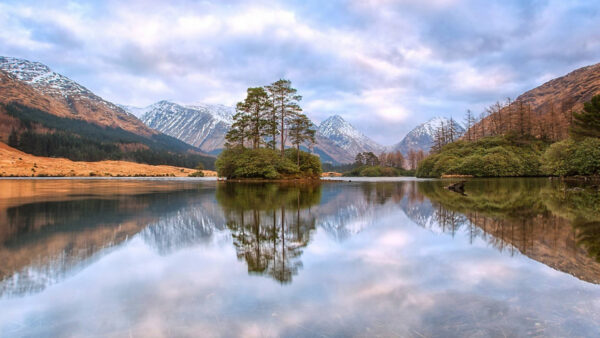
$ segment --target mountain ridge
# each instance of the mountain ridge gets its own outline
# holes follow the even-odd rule
[[[398,143],[389,147],[389,151],[399,151],[406,156],[411,150],[417,152],[421,150],[426,153],[428,152],[433,144],[436,130],[443,125],[449,125],[451,121],[452,121],[455,128],[459,134],[457,138],[465,132],[465,128],[460,123],[455,120],[442,117],[435,117],[419,125],[414,128]]]

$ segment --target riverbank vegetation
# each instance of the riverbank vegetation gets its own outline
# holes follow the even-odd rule
[[[236,105],[236,112],[232,126],[226,136],[226,148],[219,156],[215,163],[219,176],[231,179],[319,179],[321,172],[321,164],[318,156],[299,150],[302,145],[310,149],[314,142],[315,132],[311,123],[307,116],[303,114],[299,102],[302,98],[292,86],[290,80],[279,80],[268,86],[252,88],[248,88],[246,98]]]
[[[583,112],[572,114],[573,120],[568,137],[558,141],[545,136],[534,135],[528,132],[531,126],[491,135],[484,135],[476,139],[473,135],[482,130],[481,120],[477,128],[472,126],[460,140],[446,139],[447,132],[440,130],[436,139],[436,146],[425,160],[421,161],[416,172],[417,177],[439,177],[443,175],[470,175],[476,177],[556,176],[574,176],[578,175],[591,176],[600,175],[600,94],[584,104]],[[498,109],[495,114],[499,114],[502,110]]]
[[[371,152],[364,152],[356,155],[355,162],[344,171],[343,176],[354,177],[385,177],[408,176],[414,176],[414,171],[405,169],[405,159],[401,152],[395,151],[396,152],[386,153],[384,152],[378,156]]]

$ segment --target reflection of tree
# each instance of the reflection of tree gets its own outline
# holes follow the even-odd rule
[[[576,240],[579,245],[583,246],[586,250],[596,261],[600,262],[600,221],[587,222],[585,221],[576,220],[574,223],[574,226],[577,230]]]
[[[310,210],[311,206],[320,203],[320,186],[308,184],[299,185],[266,183],[259,184],[227,183],[218,186],[216,195],[219,202],[223,208],[227,219],[227,225],[231,231],[238,258],[246,261],[249,273],[268,275],[282,283],[290,282],[292,278],[302,266],[300,259],[303,249],[310,240],[310,233],[315,227],[315,219]]]
[[[384,204],[390,200],[395,202],[399,202],[403,198],[404,194],[403,185],[394,183],[386,182],[366,182],[361,185],[365,199],[368,204]]]
[[[468,195],[464,196],[448,191],[440,181],[421,182],[418,189],[431,200],[434,206],[433,218],[435,226],[445,232],[454,233],[460,229],[467,231],[471,239],[480,238],[501,251],[508,250],[513,254],[516,250],[529,257],[557,269],[567,272],[587,281],[600,283],[600,265],[597,261],[600,253],[600,215],[594,210],[595,204],[585,202],[597,199],[597,192],[581,189],[571,189],[564,185],[547,180],[525,179],[513,179],[509,180],[479,180],[469,181],[467,187]],[[570,201],[580,201],[575,206]]]

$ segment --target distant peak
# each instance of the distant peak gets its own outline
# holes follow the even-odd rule
[[[346,122],[340,115],[336,114],[335,114],[331,116],[326,119],[325,121],[339,121]]]

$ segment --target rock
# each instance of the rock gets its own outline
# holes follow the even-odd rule
[[[450,185],[446,187],[447,189],[464,195],[464,185],[466,181],[461,181]]]

